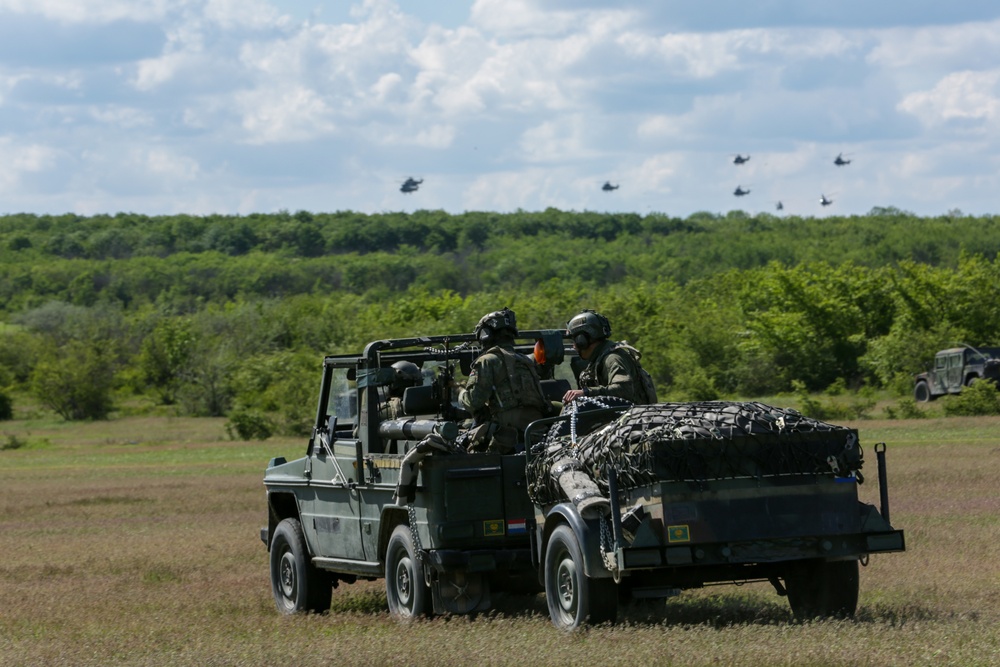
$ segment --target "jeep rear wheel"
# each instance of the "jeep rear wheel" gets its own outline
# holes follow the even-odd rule
[[[272,540],[270,554],[270,570],[272,590],[278,610],[284,614],[292,614],[304,612],[322,612],[328,610],[331,603],[333,583],[329,574],[313,566],[310,561],[300,523],[296,518],[286,518],[278,524]]]
[[[920,381],[916,383],[914,390],[914,401],[923,403],[931,400],[931,395],[928,384],[924,381]]]
[[[546,550],[544,575],[546,598],[551,620],[556,627],[565,630],[574,630],[584,625],[615,621],[617,617],[618,596],[615,583],[611,578],[595,579],[586,575],[581,549],[575,534],[568,525],[560,525],[553,531]]]
[[[410,619],[427,614],[430,591],[425,583],[423,567],[415,549],[410,527],[406,525],[399,525],[394,530],[390,538],[386,554],[385,577],[387,600],[390,614],[400,619]]]
[[[830,562],[819,560],[799,562],[791,565],[785,574],[785,585],[790,606],[795,617],[800,620],[822,617],[847,618],[853,617],[857,607],[859,588],[858,560]]]

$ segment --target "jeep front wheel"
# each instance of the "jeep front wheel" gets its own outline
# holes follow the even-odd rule
[[[924,381],[920,381],[916,383],[914,391],[914,401],[923,403],[928,402],[932,399],[928,384]]]
[[[328,610],[331,603],[333,583],[329,574],[315,567],[310,561],[300,523],[296,518],[286,518],[278,524],[272,540],[270,554],[270,570],[272,590],[277,608],[281,613],[290,614],[305,612],[322,612]]]
[[[401,619],[410,619],[427,614],[430,589],[425,585],[423,566],[417,555],[410,527],[406,525],[399,525],[394,530],[390,538],[386,554],[385,579],[388,607],[391,615]]]

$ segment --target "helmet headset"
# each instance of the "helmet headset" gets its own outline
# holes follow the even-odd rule
[[[503,309],[489,313],[481,318],[474,331],[474,334],[482,346],[488,346],[493,344],[498,333],[507,332],[512,336],[516,336],[518,332],[516,324],[516,317],[514,312],[505,306]]]
[[[593,342],[607,339],[611,333],[611,327],[608,319],[595,311],[587,309],[582,311],[571,319],[567,324],[566,334],[572,339],[577,349],[584,349],[590,346]]]

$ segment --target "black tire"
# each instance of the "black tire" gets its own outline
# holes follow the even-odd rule
[[[932,398],[928,384],[924,381],[918,381],[915,386],[914,391],[914,398],[916,402],[923,403],[929,402]]]
[[[391,615],[400,619],[407,620],[426,615],[429,607],[430,590],[425,583],[423,564],[417,557],[409,525],[399,525],[394,530],[389,541],[386,554],[385,579],[388,607]]]
[[[556,627],[563,630],[575,630],[583,625],[613,622],[617,619],[618,603],[617,587],[612,579],[593,579],[585,574],[582,552],[575,534],[568,525],[560,525],[552,532],[545,554],[544,574],[546,598],[551,620]]]
[[[272,540],[270,552],[270,569],[272,590],[277,608],[283,614],[310,612],[320,613],[329,610],[331,602],[333,583],[330,575],[312,565],[299,520],[287,517],[278,524]]]
[[[785,585],[790,606],[795,617],[801,620],[816,618],[852,618],[857,608],[859,588],[859,569],[857,560],[828,562],[819,560],[802,562],[792,565],[785,575]]]

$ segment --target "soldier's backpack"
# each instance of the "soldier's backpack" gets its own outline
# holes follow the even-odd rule
[[[633,361],[638,372],[639,380],[646,398],[646,404],[654,404],[658,402],[655,384],[650,374],[640,364],[641,354],[637,349],[629,345],[625,342],[615,342],[599,359],[595,360],[594,364],[599,365],[605,356],[615,350],[622,350],[626,352]]]

